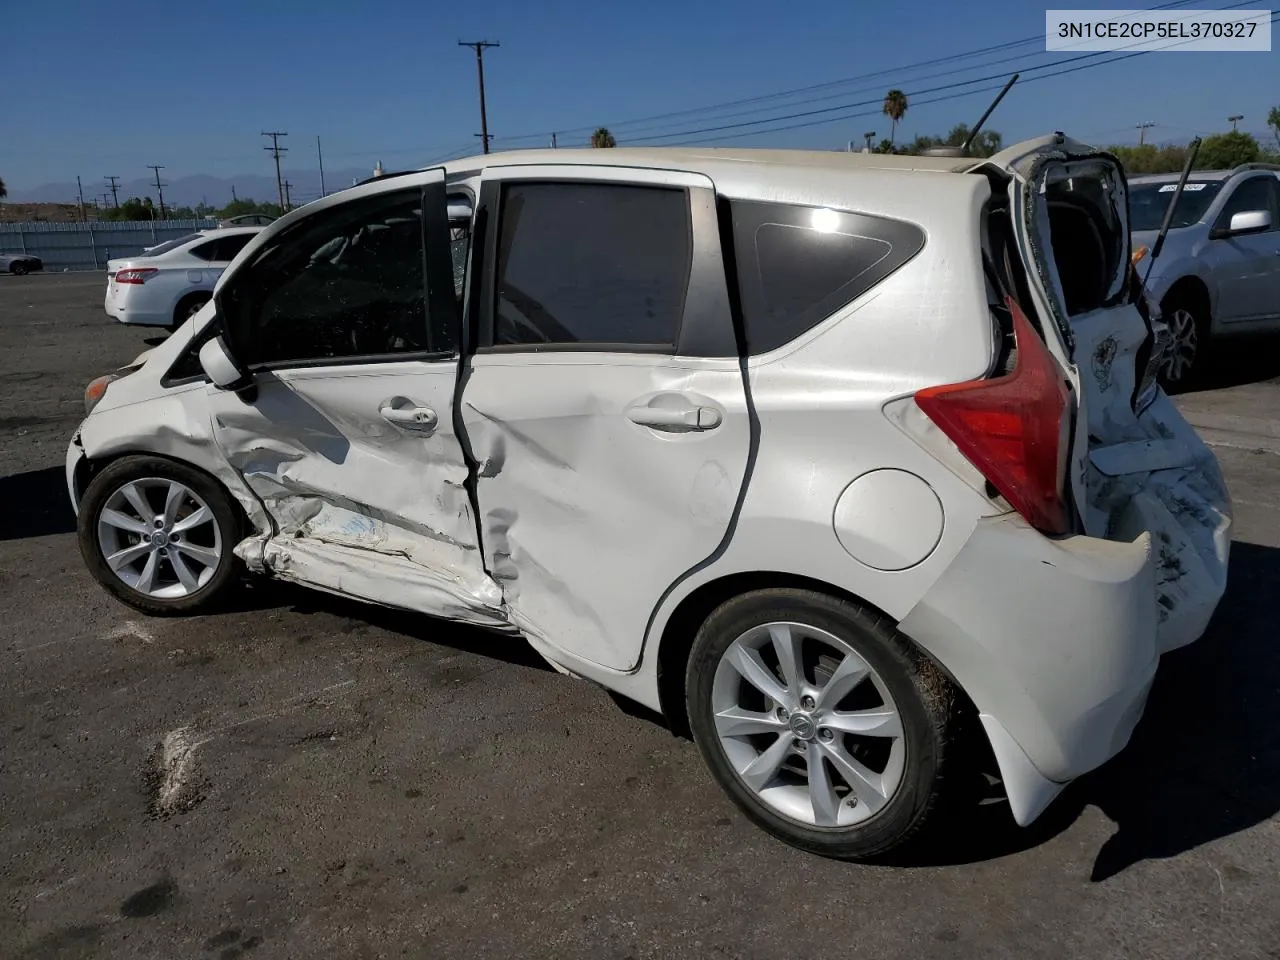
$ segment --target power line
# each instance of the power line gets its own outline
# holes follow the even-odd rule
[[[272,146],[262,148],[271,152],[274,158],[278,191],[278,201],[282,212],[286,209],[284,189],[280,166],[280,154],[287,152],[287,148],[279,147],[279,137],[288,136],[287,132],[275,131],[269,132],[262,132],[262,136],[272,138]]]
[[[154,171],[160,211],[160,219],[166,219],[165,209],[162,190],[163,184],[161,183],[159,170],[164,169],[164,165],[148,165],[148,167]]]
[[[832,122],[879,115],[880,111],[873,110],[863,112],[797,123],[762,131],[755,130],[731,135],[701,140],[686,141],[685,145],[699,145],[714,143],[767,133],[774,133],[814,126]],[[1087,63],[1050,73],[1028,78],[1024,83],[1032,82],[1072,73],[1142,56],[1155,51],[1144,50],[1121,55],[1099,63]],[[993,91],[1000,88],[1000,83],[981,88],[942,96],[918,102],[918,105],[925,105],[953,100],[976,94]],[[1280,15],[1273,15],[1271,20],[1273,24],[1280,20]]]
[[[882,80],[909,71],[972,58],[1011,49],[1033,43],[1041,46],[1044,42],[1043,33],[943,57],[902,65],[844,78],[736,100],[631,119],[611,122],[606,125],[613,131],[656,121],[705,113],[720,113],[727,108],[783,99],[798,94],[846,86],[852,83],[876,79]],[[956,68],[916,79],[928,79],[962,72],[999,63],[1012,62],[1045,53],[1042,49],[977,65]],[[544,140],[544,131],[499,138],[502,142],[511,143],[521,140]],[[1149,8],[1153,10],[1170,9],[1186,5],[1199,0],[1172,0]],[[598,124],[567,128],[556,127],[558,132],[570,133],[591,132]],[[786,105],[793,106],[849,94],[845,92],[830,94]],[[733,115],[748,115],[770,107],[763,107]]]
[[[479,135],[482,139],[483,153],[488,154],[490,150],[490,144],[491,138],[488,132],[483,62],[483,53],[485,49],[500,47],[500,42],[481,41],[471,42],[458,41],[458,45],[473,48],[476,55],[478,77],[481,131]]]
[[[1138,145],[1141,146],[1145,144],[1145,130],[1157,126],[1157,124],[1153,121],[1145,121],[1134,125],[1139,132],[1139,136]]]
[[[641,144],[761,125],[782,121],[830,114],[880,103],[882,99],[878,98],[803,111],[771,117],[652,135],[631,142]],[[966,80],[958,81],[913,91],[908,94],[911,98],[943,92],[990,81],[1008,79],[1003,72]],[[1071,63],[1094,60],[1114,51],[1100,51],[1067,58],[1056,62],[1027,67],[1021,73],[1031,73]],[[872,114],[842,114],[809,123],[795,124],[759,132],[772,132],[795,129],[837,120],[869,115],[876,113],[872,110]],[[1101,65],[1157,51],[1144,50],[1124,56],[1085,65]],[[1250,5],[1251,0],[1218,9],[1227,10]],[[970,90],[958,97],[998,88],[985,87],[980,90]],[[1071,70],[1050,73],[1043,76],[1056,76],[1075,71],[1078,67]],[[942,101],[936,99],[918,102],[915,106]],[[1182,44],[1171,44],[1163,49]],[[737,139],[736,135],[725,139]],[[943,100],[956,98],[946,96]]]

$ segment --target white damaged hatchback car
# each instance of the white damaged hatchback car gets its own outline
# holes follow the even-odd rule
[[[1157,340],[1132,276],[1125,177],[1114,158],[1056,134],[984,159],[740,150],[599,150],[499,153],[371,182],[302,207],[263,229],[225,271],[210,302],[163,345],[89,387],[89,413],[70,444],[66,468],[86,564],[108,591],[155,615],[209,610],[246,570],[523,637],[556,667],[663,712],[674,729],[689,729],[718,783],[754,822],[798,848],[847,859],[877,856],[917,833],[931,817],[968,735],[988,740],[1015,820],[1031,823],[1065,784],[1119,752],[1139,719],[1161,655],[1201,636],[1225,589],[1231,505],[1216,460],[1155,383]]]

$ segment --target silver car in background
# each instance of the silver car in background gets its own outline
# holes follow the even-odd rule
[[[1196,171],[1189,177],[1159,257],[1152,265],[1138,260],[1139,275],[1147,275],[1147,299],[1158,308],[1171,337],[1161,367],[1161,378],[1167,387],[1181,386],[1204,367],[1210,340],[1229,334],[1280,331],[1280,166],[1252,162],[1227,171]],[[1129,180],[1133,250],[1138,254],[1153,245],[1177,185],[1179,174],[1136,176]]]

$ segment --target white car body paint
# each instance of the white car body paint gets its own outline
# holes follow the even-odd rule
[[[234,227],[200,231],[192,235],[192,239],[157,255],[145,251],[136,257],[112,259],[107,264],[108,281],[104,301],[105,313],[120,323],[153,326],[169,326],[175,324],[175,312],[183,301],[197,294],[211,295],[219,278],[231,261],[217,254],[217,245],[225,239],[236,245],[243,238],[252,238],[262,227]],[[142,283],[117,283],[118,272],[132,269],[153,270]]]
[[[700,588],[738,574],[800,576],[853,594],[891,618],[958,683],[976,706],[1002,772],[1016,821],[1029,824],[1067,781],[1096,767],[1124,746],[1141,712],[1161,653],[1199,637],[1224,590],[1231,507],[1213,456],[1162,394],[1134,409],[1145,322],[1131,305],[1069,317],[1038,200],[1047,177],[1099,175],[1119,192],[1111,167],[1080,144],[1051,137],[1017,146],[987,161],[759,151],[545,151],[503,154],[451,164],[449,185],[476,193],[485,167],[580,165],[582,176],[713,185],[718,196],[855,210],[916,223],[930,238],[923,251],[864,295],[775,351],[748,359],[569,353],[483,353],[472,358],[458,398],[453,364],[405,363],[280,371],[264,379],[254,403],[201,382],[164,387],[163,375],[214,313],[209,306],[148,357],[142,369],[112,384],[68,450],[68,478],[74,500],[82,461],[146,451],[185,460],[217,476],[244,507],[255,532],[236,549],[253,567],[329,590],[455,619],[516,630],[557,667],[660,710],[658,652],[674,612]],[[996,352],[982,269],[983,213],[993,183],[978,168],[1008,173],[1015,234],[1027,262],[1031,298],[1078,409],[1068,478],[1084,533],[1045,538],[996,496],[910,399],[921,388],[986,377]],[[694,396],[717,425],[709,431],[656,432],[626,415],[635,403],[661,405]],[[907,511],[913,496],[875,488],[854,512],[838,507],[859,479],[887,469],[904,472],[934,497],[941,510]],[[304,207],[270,226],[246,248],[224,277],[289,224],[317,210],[397,186],[374,182]],[[438,413],[435,430],[417,435],[378,416],[387,403]],[[885,560],[890,535],[867,519],[878,503],[903,519],[901,570]],[[465,488],[469,468],[449,413],[455,408],[475,462],[476,515]],[[427,182],[441,174],[428,170],[398,183]]]

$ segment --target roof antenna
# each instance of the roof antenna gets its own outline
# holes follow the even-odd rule
[[[954,146],[942,146],[930,148],[924,151],[922,155],[940,157],[964,157],[968,155],[969,148],[987,120],[1020,76],[1020,73],[1015,73],[1007,82],[970,131],[964,143],[958,147]]]

